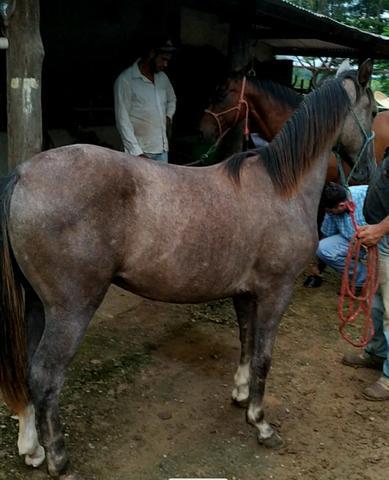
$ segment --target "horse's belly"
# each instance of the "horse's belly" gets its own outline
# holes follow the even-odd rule
[[[197,257],[185,262],[177,258],[163,264],[159,261],[150,259],[146,262],[139,262],[128,266],[116,276],[115,283],[139,295],[156,300],[179,303],[195,303],[234,295],[240,291],[246,289],[251,272],[246,262],[236,262],[234,258],[226,259],[215,259],[212,263]]]

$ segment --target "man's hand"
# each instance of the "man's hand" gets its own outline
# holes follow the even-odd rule
[[[358,228],[357,237],[361,240],[363,245],[368,247],[376,245],[381,239],[385,235],[385,231],[379,223],[374,225],[366,225]]]
[[[385,235],[389,233],[389,216],[386,216],[380,223],[371,225],[366,225],[358,228],[357,233],[357,237],[361,240],[363,245],[367,246],[367,247],[376,245],[381,239]]]

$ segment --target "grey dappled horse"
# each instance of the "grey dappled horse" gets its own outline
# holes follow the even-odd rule
[[[282,440],[265,419],[262,403],[277,327],[290,299],[295,279],[312,257],[317,243],[316,215],[331,148],[337,137],[349,155],[355,159],[362,146],[363,137],[354,117],[370,133],[374,103],[369,84],[372,63],[366,62],[355,72],[346,72],[309,95],[269,146],[263,149],[234,156],[220,164],[203,168],[190,168],[164,164],[89,145],[75,145],[43,152],[17,168],[3,187],[2,208],[2,292],[0,335],[0,382],[4,398],[9,406],[19,417],[19,452],[28,464],[36,466],[43,462],[46,453],[50,475],[70,478],[59,416],[58,399],[67,366],[73,357],[92,317],[112,282],[141,296],[165,302],[194,303],[232,296],[238,317],[242,347],[240,363],[235,377],[234,400],[241,405],[248,404],[247,419],[256,429],[259,441],[269,447],[279,446]],[[35,424],[35,414],[38,422],[39,440]]]

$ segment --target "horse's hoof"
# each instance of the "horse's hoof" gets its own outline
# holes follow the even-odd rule
[[[29,466],[31,466],[35,468],[39,467],[44,461],[45,459],[45,451],[43,447],[39,445],[35,452],[31,455],[27,454],[25,456],[25,464]]]
[[[249,404],[249,390],[247,385],[243,389],[242,385],[241,387],[235,387],[232,392],[231,398],[232,404],[241,408],[247,408]]]
[[[322,277],[318,275],[309,275],[305,280],[303,284],[304,287],[309,288],[317,288],[321,286],[323,281]]]
[[[275,449],[279,449],[284,448],[285,444],[283,440],[279,434],[277,432],[273,431],[272,435],[270,437],[266,438],[261,438],[258,434],[258,440],[259,444],[263,445],[267,448]]]
[[[241,408],[247,409],[249,405],[249,400],[248,398],[240,400],[236,398],[232,397],[231,399],[231,403],[235,406]]]

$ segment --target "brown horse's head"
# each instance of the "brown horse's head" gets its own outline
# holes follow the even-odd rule
[[[248,106],[246,96],[247,83],[245,77],[237,73],[229,76],[226,81],[219,85],[213,97],[209,106],[205,111],[200,123],[200,129],[203,139],[206,143],[214,143],[224,136],[231,128],[243,120],[248,113]]]
[[[233,73],[227,79],[217,90],[209,106],[205,111],[200,124],[200,130],[205,141],[211,143],[219,142],[234,126],[239,125],[243,134],[247,134],[250,126],[250,131],[257,133],[263,138],[269,142],[281,129],[285,122],[302,101],[303,97],[292,89],[273,81],[250,76],[246,76],[242,73]]]

